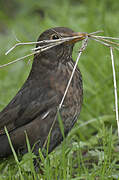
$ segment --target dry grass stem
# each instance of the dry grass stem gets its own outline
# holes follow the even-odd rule
[[[49,46],[45,45],[47,46],[40,47],[37,49],[38,50],[34,52],[25,56],[19,58],[13,61],[6,64],[1,65],[0,68],[2,68],[15,63],[26,58],[39,53],[47,50],[57,45],[61,44],[61,42],[60,42],[56,44],[53,44]]]
[[[35,42],[26,42],[24,43],[20,42],[16,44],[5,53],[7,55],[17,47],[20,46],[27,45],[31,45],[38,44],[40,45],[36,48],[32,48],[31,50],[36,52],[34,52],[29,54],[25,56],[19,58],[13,61],[6,64],[1,65],[0,68],[5,67],[9,65],[17,62],[33,55],[39,53],[43,51],[45,51],[53,47],[68,41],[79,38],[82,36],[76,36],[72,37],[67,37],[54,40],[46,40]],[[94,40],[108,47],[112,47],[118,50],[119,50],[119,43],[117,43],[109,40],[119,40],[119,38],[110,37],[100,36],[94,35],[103,31],[95,31],[97,32],[88,33],[90,34],[86,33],[83,33],[85,38],[88,36],[89,38]]]
[[[119,38],[107,37],[103,36],[99,36],[91,35],[89,33],[89,38],[90,38],[106,46],[116,48],[114,49],[119,50],[118,46],[119,48],[119,43],[111,41],[114,40],[119,40]]]
[[[110,45],[98,39],[91,37],[89,38],[93,40],[94,40],[100,43],[101,44],[106,45],[104,46],[110,47]]]
[[[119,43],[114,42],[103,38],[102,37],[100,38],[97,36],[93,36],[94,38],[101,39],[103,41],[112,45],[119,46]]]
[[[69,80],[65,91],[63,97],[59,106],[59,110],[58,108],[59,111],[60,109],[61,108],[65,98],[70,85],[74,74],[79,61],[81,55],[84,50],[86,49],[88,41],[88,37],[85,39],[84,40],[82,44],[82,47],[80,48],[79,53],[74,66],[71,76]]]
[[[102,36],[96,36],[94,37],[105,39],[115,40],[119,40],[119,38],[112,37]],[[88,34],[91,35],[92,33]],[[93,34],[94,34],[95,33],[93,33]]]
[[[118,110],[118,100],[117,91],[116,78],[115,68],[114,61],[113,49],[111,46],[110,51],[112,64],[113,76],[114,87],[115,101],[115,106],[116,112],[115,110],[116,114],[116,116],[118,131],[118,137],[119,135],[119,123]]]
[[[46,40],[34,42],[24,42],[26,43],[22,42],[24,43],[20,42],[16,44],[8,50],[5,54],[6,55],[7,55],[17,47],[20,46],[27,45],[31,45],[38,44],[41,45],[39,44],[43,45],[42,44],[46,43],[48,47],[48,43],[50,46],[51,42],[52,44],[55,43],[56,43],[57,46],[57,43],[61,43],[71,40],[78,38],[76,37],[81,37],[79,36],[73,36],[75,37],[70,37],[62,38],[54,40]],[[39,46],[41,47],[43,46]]]
[[[35,52],[32,53],[27,55],[19,58],[6,64],[0,65],[0,69],[1,68],[8,66],[17,62],[31,56],[37,53]]]
[[[104,30],[100,30],[90,33],[87,34],[88,36],[100,33],[104,32],[102,31]]]
[[[49,49],[65,42],[75,39],[79,37],[80,39],[80,36],[73,36],[75,37],[60,38],[62,39],[52,40],[46,40],[35,42],[31,42],[21,43],[21,42],[16,44],[5,53],[5,55],[7,55],[13,50],[17,47],[23,45],[30,45],[37,44],[41,44],[41,46],[39,46],[36,48],[30,49],[34,51],[36,51],[25,56],[19,58],[13,61],[6,64],[0,65],[0,68],[2,68],[17,62],[31,56],[35,54],[37,54],[41,52],[45,51]],[[44,44],[46,43],[46,45],[43,45]]]

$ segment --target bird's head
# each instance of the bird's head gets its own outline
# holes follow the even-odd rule
[[[69,62],[67,61],[71,60],[72,56],[73,47],[75,43],[84,39],[85,39],[85,33],[74,32],[74,31],[68,28],[64,27],[54,27],[56,28],[52,28],[45,31],[39,36],[38,41],[49,40],[57,40],[57,39],[75,37],[77,36],[77,38],[73,39],[70,40],[61,44],[51,48],[45,51],[38,53],[40,54],[35,55],[34,62],[35,65],[35,59],[41,64],[45,66],[49,66],[55,68],[52,66],[57,66],[57,65],[59,62],[64,63]],[[41,44],[37,44],[36,47],[42,46],[41,45]],[[46,45],[45,41],[42,45]]]

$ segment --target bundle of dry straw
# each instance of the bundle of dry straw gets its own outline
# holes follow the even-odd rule
[[[100,43],[109,48],[110,48],[110,52],[112,64],[113,79],[114,85],[115,103],[117,125],[118,129],[118,136],[119,134],[119,125],[118,108],[118,102],[117,91],[116,78],[115,71],[114,60],[113,49],[119,50],[119,43],[118,43],[114,41],[119,41],[119,38],[111,37],[101,36],[95,35],[101,32],[103,31],[95,31],[97,32],[87,33],[82,33],[84,36],[84,40],[82,40],[82,45],[79,51],[79,53],[76,60],[75,65],[68,83],[64,94],[62,98],[61,102],[59,105],[58,112],[60,108],[61,108],[67,93],[69,87],[73,76],[77,66],[79,60],[82,53],[86,48],[88,41],[88,39],[91,39],[96,41]],[[17,47],[19,46],[30,45],[38,44],[40,45],[36,48],[31,49],[33,52],[25,56],[19,58],[13,61],[6,64],[1,65],[0,68],[2,68],[9,65],[17,62],[31,56],[35,54],[42,53],[40,52],[46,51],[51,48],[55,46],[59,45],[65,42],[67,42],[71,40],[77,39],[79,37],[80,39],[80,36],[73,36],[75,37],[70,37],[62,38],[54,40],[47,40],[36,42],[26,42],[24,43],[20,42],[16,44],[5,53],[7,55]],[[51,128],[51,130],[56,120],[56,118],[55,118]],[[45,45],[41,45],[44,44],[45,42]]]

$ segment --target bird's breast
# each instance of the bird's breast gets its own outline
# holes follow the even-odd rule
[[[60,110],[61,119],[62,119],[64,126],[66,135],[75,123],[80,113],[83,99],[83,94],[82,77],[80,72],[77,68],[74,74],[68,90],[62,106]],[[59,104],[60,104],[67,86],[72,73],[73,67],[74,67],[73,64],[68,64],[66,65],[60,65],[55,74],[55,76],[51,76],[50,79],[50,83],[52,88],[53,88],[57,95]]]
[[[74,108],[74,111],[80,111],[80,110],[82,103],[83,94],[82,77],[80,72],[77,68],[74,74],[68,90],[64,101],[63,105],[69,107],[69,106]],[[62,64],[57,70],[54,77],[54,75],[51,75],[50,78],[50,83],[51,87],[55,90],[56,93],[59,97],[59,104],[60,102],[61,101],[67,86],[72,73],[73,68],[73,64],[68,63],[67,65]]]

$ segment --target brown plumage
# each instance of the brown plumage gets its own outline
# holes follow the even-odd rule
[[[80,40],[78,37],[77,40],[68,43],[64,43],[34,56],[34,59],[31,71],[26,81],[23,86],[16,95],[6,107],[0,113],[0,157],[5,157],[11,154],[11,149],[9,145],[7,137],[4,131],[4,126],[6,126],[12,141],[15,150],[25,153],[27,150],[26,144],[25,135],[24,131],[26,131],[31,145],[32,147],[36,142],[36,146],[34,148],[34,152],[37,156],[39,147],[42,148],[54,119],[56,115],[57,109],[60,103],[73,69],[74,63],[72,59],[72,55],[73,47],[75,42]],[[64,125],[64,130],[65,136],[70,131],[77,119],[80,113],[82,102],[83,95],[82,78],[81,74],[78,67],[75,72],[67,94],[62,107],[60,110],[60,114]],[[79,33],[74,33],[71,29],[62,27],[58,27],[56,28],[50,29],[42,33],[39,38],[38,41],[42,40],[57,39],[60,37],[71,37]],[[60,131],[58,120],[56,122],[52,130],[50,138],[49,153],[63,140],[62,135]]]

